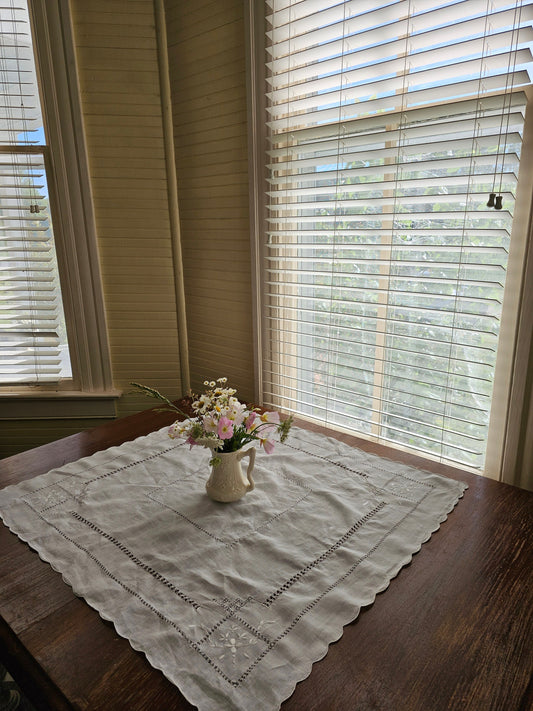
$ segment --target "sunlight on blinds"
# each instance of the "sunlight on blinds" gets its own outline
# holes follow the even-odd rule
[[[532,60],[532,7],[531,2],[412,0],[394,2],[314,0],[272,0],[267,3],[267,236],[265,278],[265,329],[269,350],[264,357],[265,402],[443,459],[483,469],[503,298]],[[490,192],[499,191],[503,210],[487,207]]]
[[[27,2],[3,3],[0,10],[0,266],[2,277],[0,285],[0,384],[19,384],[55,381],[71,376],[49,204],[49,195],[46,177],[47,148],[45,143]]]

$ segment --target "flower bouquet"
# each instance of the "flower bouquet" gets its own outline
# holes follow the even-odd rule
[[[192,396],[191,406],[194,416],[190,417],[155,389],[136,383],[130,384],[149,397],[156,398],[165,404],[160,410],[177,412],[186,419],[176,421],[170,427],[168,433],[171,438],[184,437],[191,446],[198,445],[208,447],[212,451],[211,466],[217,466],[221,460],[217,455],[237,451],[252,441],[258,441],[268,455],[273,451],[275,444],[275,436],[278,435],[281,442],[285,441],[292,425],[293,415],[282,421],[278,412],[272,411],[261,412],[258,408],[250,409],[235,396],[236,390],[227,386],[227,378],[222,377],[214,381],[204,381],[207,388],[203,394]]]

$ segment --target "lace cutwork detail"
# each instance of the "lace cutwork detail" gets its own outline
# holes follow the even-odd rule
[[[62,488],[59,484],[55,483],[39,489],[23,498],[24,500],[37,510],[41,512],[48,511],[66,502],[70,497],[69,493]]]
[[[197,490],[193,490],[184,496],[177,496],[175,482],[163,487],[154,487],[146,493],[147,498],[162,507],[172,512],[200,532],[226,548],[231,548],[236,546],[251,535],[269,528],[279,519],[293,511],[313,493],[313,489],[304,482],[295,477],[287,475],[281,468],[274,467],[268,472],[270,476],[282,479],[290,485],[284,488],[286,499],[278,510],[273,509],[271,500],[262,500],[263,506],[257,505],[260,509],[259,514],[254,517],[253,525],[250,524],[250,519],[249,515],[244,515],[246,520],[245,531],[244,535],[237,535],[240,529],[234,518],[235,535],[231,534],[232,528],[224,535],[219,535],[219,531],[209,527],[210,519],[209,514],[220,509],[220,504],[206,500],[206,510],[203,517],[198,520],[194,518],[197,508],[199,495]],[[233,503],[234,517],[246,505],[245,501]],[[251,501],[257,500],[258,496],[263,492],[258,488],[252,495]],[[202,498],[205,495],[202,482]],[[268,490],[268,483],[265,483],[265,489]]]
[[[42,512],[50,510],[66,502],[71,498],[81,501],[90,484],[94,482],[102,480],[123,471],[141,464],[155,459],[175,449],[184,445],[184,443],[180,442],[142,459],[136,460],[125,465],[114,469],[110,471],[87,480],[79,481],[72,477],[64,482],[55,482],[39,489],[37,489],[25,497],[28,502],[32,502],[31,506]]]
[[[367,480],[369,475],[359,470],[353,469],[341,463],[333,462],[325,456],[312,452],[307,451],[301,447],[297,447],[291,444],[286,441],[283,445],[284,446],[313,457],[328,462],[328,464],[338,467],[355,474]]]
[[[180,442],[164,449],[151,455],[138,460],[136,460],[125,465],[117,468],[109,472],[104,473],[89,480],[87,484],[102,480],[118,473],[156,459],[180,447],[184,447],[184,442]]]
[[[204,658],[207,663],[217,671],[223,679],[233,686],[238,686],[237,682],[229,677],[200,647],[197,643],[188,636],[174,621],[170,619],[156,607],[145,599],[140,593],[124,583],[115,576],[91,551],[64,532],[53,523],[44,519],[38,511],[33,509],[35,513],[61,536],[67,541],[78,549],[82,551],[96,564],[103,574],[113,581],[129,594],[133,596],[160,619],[170,626],[199,654]],[[31,508],[31,504],[26,504]]]
[[[331,465],[352,473],[363,478],[367,481],[370,488],[375,494],[386,493],[405,499],[411,502],[415,502],[425,495],[425,490],[435,488],[431,481],[423,481],[409,477],[408,475],[402,472],[391,473],[390,469],[379,464],[380,460],[374,456],[367,465],[372,472],[381,472],[385,477],[380,485],[371,482],[369,474],[362,472],[358,469],[351,468],[344,464],[332,460],[324,456],[293,445],[285,442],[283,446],[286,446],[294,450],[299,451],[313,457],[326,461]]]
[[[171,582],[153,568],[139,559],[128,547],[121,543],[113,536],[103,531],[100,527],[86,519],[76,512],[70,510],[70,513],[75,519],[84,524],[103,538],[109,541],[123,553],[136,565],[148,573],[159,582],[163,584],[183,600],[197,609],[200,608],[198,604]]]
[[[278,597],[289,589],[293,585],[301,580],[301,578],[322,562],[340,547],[350,539],[355,533],[359,529],[374,516],[386,506],[386,502],[378,502],[380,503],[350,527],[346,533],[317,558],[294,575],[281,586],[264,601],[265,605],[270,606]]]

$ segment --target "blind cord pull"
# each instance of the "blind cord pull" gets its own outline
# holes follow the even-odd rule
[[[487,207],[493,207],[498,210],[502,210],[502,199],[503,201],[502,195],[496,195],[496,193],[490,193],[488,202],[487,203]]]

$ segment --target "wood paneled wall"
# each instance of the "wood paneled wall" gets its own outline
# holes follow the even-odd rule
[[[118,414],[123,415],[145,408],[152,403],[127,393],[130,381],[141,381],[163,391],[170,397],[182,396],[181,391],[173,260],[169,218],[155,20],[152,0],[73,0],[72,5],[83,114],[87,142],[111,353],[114,386],[125,391],[118,404]]]
[[[226,376],[243,399],[252,399],[254,390],[253,339],[249,218],[246,77],[244,21],[244,3],[240,0],[199,0],[192,2],[165,0],[175,145],[189,340],[191,383],[193,389],[201,389],[203,380]]]

